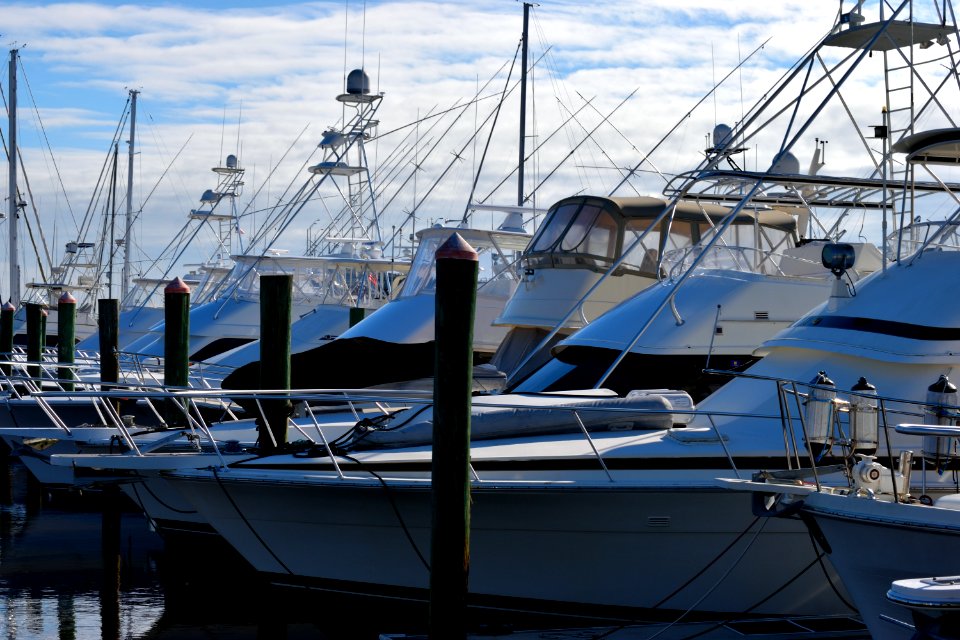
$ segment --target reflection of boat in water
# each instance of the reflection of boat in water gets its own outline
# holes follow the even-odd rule
[[[97,496],[87,495],[83,504],[45,499],[37,485],[31,483],[27,472],[16,460],[4,459],[2,467],[2,487],[6,494],[0,507],[0,580],[3,584],[0,601],[4,614],[0,627],[11,638],[99,637],[111,629],[123,629],[136,634],[146,633],[159,619],[164,607],[164,595],[158,584],[157,562],[163,551],[163,542],[125,502],[109,503]]]

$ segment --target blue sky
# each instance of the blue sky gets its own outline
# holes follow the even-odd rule
[[[443,139],[417,179],[420,195],[462,150],[466,160],[449,169],[423,206],[420,224],[462,213],[486,135],[463,145],[503,87],[520,35],[522,4],[511,0],[487,0],[468,3],[406,2],[116,2],[36,3],[0,2],[4,50],[19,45],[24,75],[20,88],[21,145],[55,254],[74,233],[66,221],[67,197],[74,211],[85,208],[130,88],[141,89],[135,198],[142,212],[136,245],[145,256],[156,253],[213,179],[210,170],[228,152],[238,152],[247,171],[248,197],[261,186],[254,208],[265,209],[282,196],[282,187],[303,180],[302,165],[314,150],[324,128],[337,124],[343,112],[333,97],[342,90],[344,72],[363,63],[376,89],[384,92],[380,133],[412,122],[433,109],[443,109],[467,99],[492,77],[484,106],[464,115]],[[545,140],[573,110],[580,109],[576,124],[555,135],[528,170],[529,189],[562,160],[563,164],[537,194],[537,207],[577,191],[606,194],[620,179],[615,167],[630,167],[670,129],[681,123],[654,159],[659,170],[669,173],[691,168],[701,156],[705,138],[717,122],[734,123],[785,69],[832,26],[838,5],[835,0],[717,3],[711,0],[622,0],[592,6],[582,2],[542,2],[532,10],[531,57],[542,58],[533,74],[529,142]],[[505,104],[477,190],[490,190],[516,163],[516,103]],[[769,37],[767,45],[689,117],[683,116],[720,78]],[[318,206],[291,227],[285,248],[301,252],[306,228],[326,213]],[[624,194],[658,194],[664,180],[645,173]],[[848,99],[869,114],[877,105],[869,79]],[[370,145],[371,162],[387,157],[405,134],[395,134]],[[778,141],[755,145],[749,163],[765,164]],[[401,217],[417,200],[413,194],[398,195],[388,212]],[[832,161],[839,167],[846,162],[839,138],[834,138]],[[68,195],[61,195],[52,176],[54,159]],[[508,183],[495,199],[514,200],[516,187]],[[186,143],[176,163],[171,158]],[[52,151],[41,148],[45,136]]]

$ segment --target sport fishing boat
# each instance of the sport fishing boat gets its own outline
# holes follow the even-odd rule
[[[374,314],[351,326],[324,326],[320,331],[309,315],[291,328],[300,348],[292,351],[291,378],[293,388],[361,388],[389,384],[392,389],[399,383],[424,379],[432,378],[433,320],[435,309],[435,249],[454,232],[459,233],[481,254],[486,274],[478,289],[474,349],[479,364],[487,360],[502,340],[505,330],[491,326],[491,322],[518,284],[514,265],[531,238],[521,227],[502,225],[496,230],[469,228],[431,227],[417,232],[419,240],[416,254],[405,268],[402,288]],[[210,360],[211,365],[234,369],[221,383],[224,389],[256,389],[259,385],[259,346],[258,342]],[[479,386],[497,388],[503,387],[502,376],[481,370],[477,372]]]
[[[954,283],[959,253],[936,249],[908,258],[888,252],[894,260],[857,282],[847,275],[858,259],[855,246],[833,242],[820,247],[822,264],[834,273],[829,299],[760,348],[761,360],[701,401],[691,419],[654,429],[639,420],[607,421],[588,427],[584,418],[595,407],[555,407],[569,416],[564,432],[527,434],[518,431],[471,443],[471,530],[470,598],[473,605],[629,615],[678,615],[694,610],[703,615],[849,613],[833,572],[802,523],[786,518],[756,518],[748,495],[719,488],[714,478],[731,475],[745,479],[793,450],[780,414],[784,399],[776,380],[812,380],[824,369],[840,385],[871,384],[907,398],[926,392],[930,374],[958,349],[949,330],[952,306],[936,294]],[[431,446],[361,446],[363,439],[338,446],[259,457],[221,468],[164,474],[261,574],[278,585],[425,598],[430,575],[424,559],[430,544]],[[839,19],[829,35],[767,95],[781,98],[794,79],[803,85],[789,113],[811,104],[807,120],[789,120],[783,142],[767,172],[717,168],[755,134],[749,127],[778,108],[776,98],[762,101],[700,169],[678,179],[669,192],[671,198],[730,203],[731,212],[654,307],[652,317],[634,320],[641,328],[666,309],[726,235],[738,213],[773,206],[838,207],[845,201],[890,220],[895,203],[910,203],[902,218],[912,220],[931,199],[950,202],[952,185],[887,174],[869,178],[811,175],[772,170],[828,109],[858,65],[868,66],[872,50],[908,55],[911,72],[954,73],[917,61],[936,39],[949,40],[953,31],[937,23],[920,23],[906,1],[878,20],[866,24],[859,7]],[[832,45],[853,50],[814,80],[805,75]],[[881,140],[908,138],[913,129],[897,129],[890,121],[883,127]],[[884,173],[894,161],[886,152],[869,165]],[[499,404],[523,413],[536,407],[516,396],[516,404]],[[628,409],[627,416],[667,412]],[[690,415],[688,410],[672,407],[669,415]],[[886,70],[886,54],[872,59]],[[810,93],[808,82],[828,89]],[[926,101],[931,111],[944,102]],[[317,555],[317,547],[337,551]]]
[[[913,254],[897,262],[853,300],[836,302],[835,307],[812,315],[766,346],[772,353],[755,369],[758,376],[794,378],[812,373],[798,368],[799,362],[811,361],[804,353],[811,350],[823,351],[816,364],[830,375],[814,375],[805,406],[819,406],[819,411],[809,411],[803,428],[786,419],[795,442],[803,443],[795,464],[773,466],[750,482],[727,480],[728,487],[756,492],[757,500],[772,516],[799,515],[828,555],[874,638],[940,637],[955,619],[956,578],[960,565],[943,552],[960,539],[960,487],[955,470],[960,468],[960,435],[957,388],[946,376],[956,367],[960,333],[955,329],[960,310],[952,297],[939,293],[957,279],[958,256],[956,243],[957,213],[944,223],[914,229],[908,238],[923,237],[923,243],[906,242]],[[955,165],[960,157],[960,129],[943,129],[909,135],[894,146],[912,166]],[[846,398],[831,388],[834,379],[849,381],[860,375],[871,383],[854,385]],[[788,359],[788,364],[773,369],[772,363]],[[803,453],[809,455],[809,464],[799,465]],[[920,614],[910,616],[910,605]]]

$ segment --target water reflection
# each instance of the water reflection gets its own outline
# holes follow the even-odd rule
[[[181,640],[186,637],[225,640],[376,640],[380,633],[422,633],[426,628],[427,605],[403,600],[376,600],[332,593],[279,591],[263,584],[245,561],[220,539],[163,540],[148,528],[146,519],[116,491],[89,492],[84,495],[52,493],[39,487],[17,460],[0,459],[0,640]],[[483,612],[483,626],[489,625],[491,612]]]
[[[142,516],[115,503],[115,508],[100,512],[106,503],[103,496],[52,497],[33,482],[22,466],[15,461],[0,460],[0,638],[12,640],[51,639],[71,640],[135,638],[147,634],[163,613],[163,592],[158,586],[157,557],[162,551],[162,541],[148,529]]]
[[[246,562],[221,541],[164,540],[148,529],[147,520],[117,491],[90,492],[80,495],[59,493],[41,489],[17,460],[0,458],[0,640],[180,640],[186,636],[235,640],[376,639],[381,631],[400,632],[419,629],[427,613],[422,605],[379,603],[331,594],[292,594],[272,589],[260,581]]]

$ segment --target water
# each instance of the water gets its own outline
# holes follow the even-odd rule
[[[394,604],[323,594],[304,598],[263,585],[244,561],[222,545],[164,541],[149,529],[146,519],[121,499],[93,492],[78,496],[41,490],[18,461],[0,460],[0,640],[21,640],[244,639],[297,640],[309,638],[377,638],[380,632],[420,632],[427,615],[424,605]],[[118,535],[103,535],[104,531],[117,531]]]

